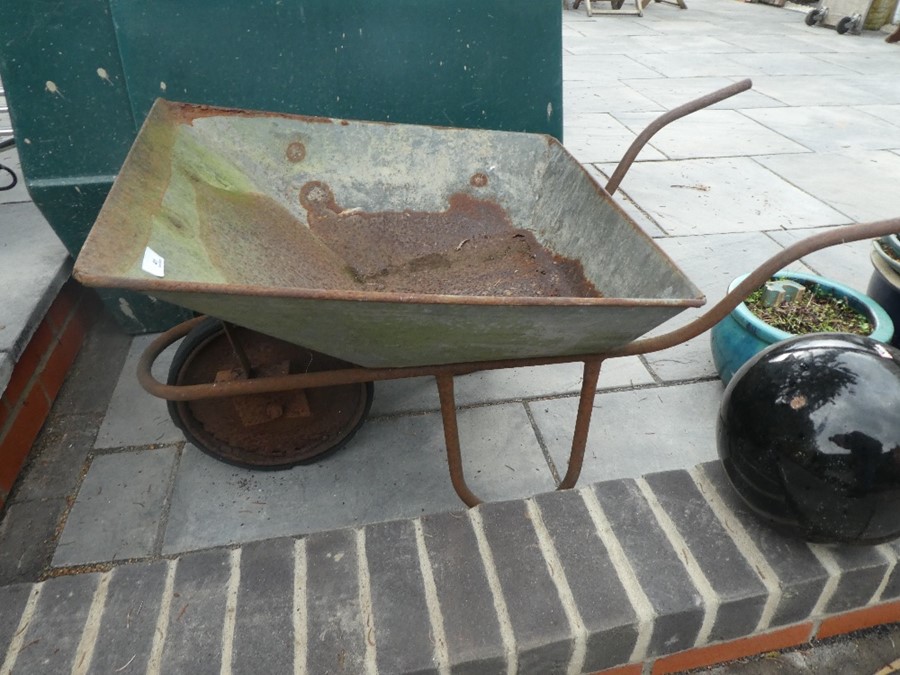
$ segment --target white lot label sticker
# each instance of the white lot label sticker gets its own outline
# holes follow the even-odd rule
[[[148,247],[146,247],[142,264],[142,269],[150,274],[159,277],[164,277],[164,258]]]

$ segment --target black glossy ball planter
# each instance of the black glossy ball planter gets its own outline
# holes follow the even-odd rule
[[[795,336],[790,333],[773,327],[755,315],[745,303],[741,303],[724,319],[712,328],[710,336],[713,359],[718,373],[723,382],[727,384],[742,365],[766,347]],[[846,300],[849,305],[864,314],[874,329],[869,337],[880,342],[890,342],[894,334],[894,325],[886,311],[871,298],[839,283],[814,275],[795,272],[784,272],[776,276],[780,279],[787,279],[804,283],[814,283],[817,287]],[[746,277],[742,276],[733,281],[729,288],[729,292]]]
[[[877,544],[900,536],[900,350],[865,337],[842,334],[819,334],[796,337],[769,347],[752,358],[735,375],[725,392],[718,419],[718,451],[729,479],[745,503],[762,519],[786,534],[821,543]]]

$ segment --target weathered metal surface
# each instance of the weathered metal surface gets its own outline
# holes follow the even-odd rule
[[[173,416],[190,440],[206,452],[229,463],[258,468],[282,468],[315,460],[338,447],[359,427],[367,410],[369,400],[366,383],[350,383],[305,390],[276,391],[236,396],[224,401],[209,399],[174,403]],[[294,373],[333,372],[349,365],[330,357],[241,328],[231,328],[231,335],[239,343],[252,368],[253,375],[261,381]],[[223,330],[200,342],[179,367],[174,382],[175,387],[214,383],[220,385],[249,380],[234,352],[229,338]]]
[[[598,353],[626,344],[687,307],[703,304],[702,296],[669,259],[608,196],[556,140],[541,135],[357,122],[207,108],[159,101],[150,114],[76,263],[75,276],[88,285],[136,290],[367,367],[389,367]],[[604,297],[572,297],[569,290],[521,289],[491,293],[490,284],[504,285],[521,270],[504,267],[504,254],[482,264],[495,278],[478,278],[470,288],[452,288],[452,279],[470,280],[472,265],[453,275],[453,262],[490,229],[515,236],[520,229],[548,252],[550,261],[569,260]],[[147,246],[165,259],[165,276],[158,279],[140,268]],[[392,291],[378,288],[380,270],[406,269],[399,277],[411,285]],[[417,266],[424,260],[452,272],[429,282]],[[379,267],[370,255],[357,260],[361,246],[395,258]],[[448,223],[460,228],[447,240]],[[353,229],[376,228],[355,238]],[[358,267],[367,264],[368,286]],[[340,227],[345,233],[339,242],[332,237]]]

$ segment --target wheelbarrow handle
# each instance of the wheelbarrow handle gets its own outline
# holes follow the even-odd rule
[[[639,134],[623,156],[605,188],[609,195],[614,195],[625,175],[644,146],[658,131],[671,122],[742,92],[748,90],[752,87],[752,81],[748,78],[679,106],[658,117]]]
[[[900,232],[900,217],[887,220],[831,228],[819,234],[808,237],[784,249],[761,264],[720,301],[698,318],[676,330],[658,336],[637,340],[609,353],[607,357],[644,354],[659,351],[685,342],[707,331],[724,318],[753,292],[785,267],[811,253],[832,246],[857,240],[872,239],[894,233]]]

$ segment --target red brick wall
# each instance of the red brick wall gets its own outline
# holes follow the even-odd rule
[[[62,288],[16,364],[10,380],[0,400],[0,508],[2,508],[17,477],[81,346],[87,331],[99,311],[99,302],[94,294],[86,290],[73,280],[69,280]]]

